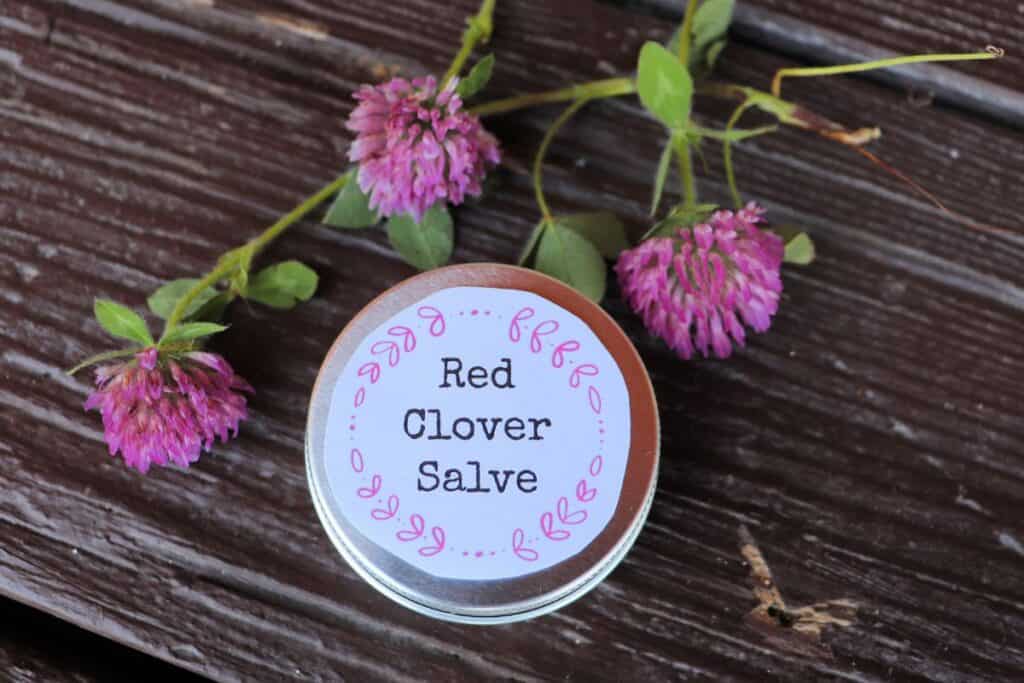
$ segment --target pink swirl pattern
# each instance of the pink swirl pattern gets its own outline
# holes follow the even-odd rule
[[[600,414],[602,411],[602,398],[600,392],[593,386],[588,387],[588,398],[590,406],[595,414]]]
[[[591,476],[595,477],[599,476],[602,470],[603,466],[603,457],[600,455],[595,455],[590,464],[589,469]]]
[[[360,498],[367,499],[372,498],[379,494],[382,486],[382,477],[378,474],[374,474],[371,478],[371,483],[369,487],[359,487],[357,490],[357,494]]]
[[[434,544],[422,547],[418,551],[421,556],[428,557],[434,556],[444,550],[446,543],[446,536],[442,527],[435,526],[431,528],[431,533]]]
[[[403,350],[407,353],[413,351],[416,347],[416,338],[414,332],[408,327],[400,325],[396,325],[388,329],[388,334],[392,336],[401,338]]]
[[[399,347],[396,342],[389,340],[382,340],[376,342],[371,346],[370,350],[372,354],[377,355],[387,354],[387,362],[390,367],[394,367],[399,363],[400,357],[400,352]]]
[[[597,496],[597,489],[588,487],[588,485],[585,479],[581,479],[576,486],[576,497],[579,502],[586,503],[590,502]]]
[[[555,333],[559,328],[558,322],[553,320],[545,320],[535,327],[531,335],[530,342],[530,348],[532,352],[538,353],[543,349],[543,344],[541,337]]]
[[[585,363],[578,366],[574,367],[569,376],[569,385],[573,388],[577,388],[581,385],[582,377],[596,377],[599,373],[599,369],[593,363]]]
[[[371,511],[371,515],[375,520],[382,521],[388,520],[395,517],[399,509],[399,499],[397,495],[392,494],[387,498],[386,508],[375,508]]]
[[[365,363],[358,369],[357,373],[359,377],[369,375],[370,384],[376,384],[380,378],[381,370],[380,364],[374,361],[370,361]]]
[[[539,558],[539,554],[536,550],[525,547],[525,534],[522,528],[516,528],[513,533],[512,540],[512,549],[514,554],[521,559],[528,562],[534,562]]]
[[[366,391],[364,387],[360,387],[356,392],[353,401],[353,406],[357,408],[361,407],[365,401],[366,395]]]
[[[558,499],[556,507],[556,513],[559,521],[564,524],[571,525],[577,525],[586,521],[588,514],[585,510],[570,511],[567,497],[563,496]]]
[[[359,473],[363,472],[365,463],[361,450],[357,448],[353,448],[350,452],[350,464],[354,472]]]
[[[568,530],[555,528],[554,525],[554,515],[550,512],[545,512],[541,515],[540,522],[540,527],[544,536],[550,540],[555,541],[563,541],[569,539],[571,534]]]
[[[435,337],[443,335],[446,329],[446,324],[445,319],[440,310],[432,306],[423,306],[418,309],[417,314],[419,318],[431,321],[428,329],[430,334]]]
[[[425,523],[424,518],[419,514],[415,513],[411,515],[409,520],[410,528],[400,530],[395,534],[398,540],[404,542],[409,542],[414,541],[423,536],[425,529]]]
[[[510,323],[508,334],[509,338],[512,342],[519,342],[522,337],[522,331],[520,325],[522,321],[532,318],[535,314],[534,308],[529,307],[525,307],[514,315]]]
[[[562,368],[565,362],[565,354],[578,351],[581,347],[580,343],[575,340],[568,340],[558,345],[554,350],[552,354],[551,361],[552,366],[556,368]]]

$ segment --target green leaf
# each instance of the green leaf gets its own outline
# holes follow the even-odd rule
[[[238,267],[231,279],[231,285],[234,291],[243,296],[245,296],[248,288],[249,278],[254,251],[250,246],[246,246],[239,252]]]
[[[269,266],[258,273],[251,279],[246,298],[275,308],[286,309],[292,308],[300,301],[308,301],[315,292],[318,284],[318,276],[312,269],[298,261],[291,260]]]
[[[671,161],[673,154],[675,137],[671,135],[668,141],[667,141],[660,157],[655,177],[651,206],[650,215],[654,216],[657,212],[663,192]]]
[[[546,222],[542,220],[534,227],[517,261],[517,265],[522,266],[528,265],[531,260],[539,240],[546,226]]]
[[[177,342],[189,341],[208,336],[227,330],[226,326],[208,322],[192,322],[182,324],[176,327],[161,339],[161,344],[167,344]]]
[[[200,280],[192,278],[172,280],[158,289],[147,299],[148,308],[157,316],[166,320],[171,314],[176,304]],[[189,305],[183,319],[187,320],[193,317],[205,304],[218,295],[217,291],[210,286],[199,294]]]
[[[692,69],[705,65],[713,65],[713,57],[710,64],[709,59],[710,50],[717,44],[721,44],[716,51],[716,58],[724,45],[724,40],[732,20],[736,0],[705,0],[698,9],[694,17],[692,40],[688,67]]]
[[[411,216],[405,215],[394,216],[387,222],[387,234],[392,245],[406,262],[420,270],[427,270],[447,264],[453,250],[454,234],[452,218],[443,203],[439,203],[427,211],[421,222],[417,224]]]
[[[723,39],[709,45],[704,56],[705,61],[704,65],[708,72],[713,70],[722,52],[727,45],[727,41]]]
[[[673,208],[665,218],[655,224],[641,239],[645,240],[652,237],[672,236],[679,228],[688,228],[698,223],[705,222],[719,207],[715,204],[699,204],[689,209],[680,204]]]
[[[375,226],[380,220],[380,215],[375,211],[370,209],[369,204],[370,198],[361,189],[356,179],[356,170],[351,170],[348,175],[348,180],[342,188],[326,214],[323,222],[333,227],[348,229],[359,229]]]
[[[583,237],[594,246],[605,259],[613,260],[617,258],[620,252],[630,247],[624,224],[614,213],[607,211],[580,213],[556,218],[556,224],[568,228]]]
[[[464,100],[469,98],[481,91],[486,85],[490,79],[492,74],[495,58],[493,54],[488,54],[476,63],[465,78],[461,80],[456,89],[456,93]]]
[[[104,330],[115,337],[132,340],[147,346],[153,345],[154,341],[143,319],[130,309],[110,300],[102,299],[97,299],[94,304],[94,315]]]
[[[669,128],[674,130],[684,128],[689,120],[693,88],[692,78],[675,56],[658,43],[649,40],[641,49],[638,66],[637,88],[640,99],[646,108]]]
[[[692,74],[698,74],[703,70],[710,71],[726,43],[725,38],[731,23],[736,0],[705,0],[698,9],[694,17],[691,38],[691,47],[688,58],[688,68]],[[680,27],[672,35],[665,47],[675,56],[679,54]]]
[[[785,243],[784,262],[799,265],[807,265],[814,261],[815,255],[815,247],[809,236],[804,232],[792,226],[772,226],[772,231],[778,233]]]
[[[198,321],[216,321],[221,319],[228,304],[232,300],[233,296],[230,292],[221,292],[207,302],[189,318]]]
[[[597,248],[586,239],[574,231],[556,223],[548,226],[541,237],[535,265],[536,269],[568,284],[596,303],[604,297],[607,275],[605,262]]]

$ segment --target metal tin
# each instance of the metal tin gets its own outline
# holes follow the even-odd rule
[[[517,267],[496,264],[459,265],[427,272],[396,285],[370,303],[347,325],[327,354],[311,396],[306,436],[306,465],[312,500],[329,538],[360,577],[398,603],[428,616],[461,623],[496,624],[528,619],[560,608],[592,589],[623,559],[637,537],[653,502],[659,456],[659,421],[652,387],[641,360],[622,330],[601,308],[549,276]],[[369,346],[385,357],[365,363],[356,353],[364,353],[373,336],[406,311],[438,310],[420,302],[448,301],[465,291],[482,300],[535,296],[566,312],[563,329],[580,320],[594,337],[579,334],[580,340],[560,341],[554,333],[549,340],[540,336],[542,323],[535,325],[530,340],[537,363],[550,364],[553,383],[567,377],[566,399],[551,397],[552,410],[587,412],[581,406],[589,389],[592,413],[578,418],[600,424],[600,447],[588,430],[577,448],[547,453],[545,463],[559,457],[559,467],[590,463],[573,493],[557,494],[578,477],[538,481],[506,474],[521,487],[515,492],[496,494],[491,489],[480,489],[480,464],[477,465],[477,489],[491,491],[485,498],[458,493],[421,493],[424,482],[434,485],[422,467],[414,490],[405,473],[385,476],[396,484],[396,494],[389,496],[374,467],[408,468],[428,447],[435,454],[442,446],[412,440],[421,432],[409,428],[410,412],[417,427],[426,424],[414,409],[405,413],[405,440],[392,442],[408,446],[377,449],[375,465],[352,444],[371,442],[395,421],[389,411],[387,427],[372,419],[383,419],[375,412],[356,431],[358,405],[363,408],[373,400],[366,397],[384,385],[388,371],[395,373],[392,389],[414,397],[416,386],[398,389],[426,364],[433,369],[440,357],[426,348],[438,326],[425,317],[420,325],[395,325],[386,330],[397,337]],[[620,376],[626,398],[619,403],[628,416],[628,439],[607,435],[608,441],[621,444],[621,485],[616,499],[600,501],[607,509],[607,522],[600,527],[597,508],[587,520],[587,505],[596,505],[597,490],[604,496],[615,490],[618,479],[604,481],[592,474],[601,456],[590,454],[604,449],[609,472],[616,455],[605,445],[605,427],[613,423],[610,413],[616,405],[594,400],[599,388],[612,398]],[[423,520],[442,519],[441,513],[431,509],[431,501],[450,501],[452,496],[463,495],[467,511],[493,526],[495,539],[502,539],[488,552],[457,548],[457,540],[440,521],[436,527]],[[486,322],[472,323],[511,334],[503,343],[511,345],[518,326],[500,306]],[[596,338],[613,361],[602,374],[584,367],[587,356],[604,352],[594,347]],[[535,572],[529,562],[558,557],[565,544],[586,538],[585,546],[548,566],[539,566]],[[485,321],[478,309],[460,311],[457,318],[453,307],[448,318],[449,335],[468,319]],[[527,501],[515,509],[533,511],[532,505],[549,511],[523,522],[509,517],[510,501]],[[536,395],[496,404],[539,409]],[[529,386],[540,371],[518,369],[517,386]],[[481,437],[473,454],[486,468],[489,443]],[[480,354],[499,345],[482,332]],[[424,544],[417,554],[400,544],[406,538]],[[443,576],[432,562],[444,562],[453,569]],[[341,410],[339,400],[349,401],[348,388],[354,388],[356,397]],[[458,404],[464,407],[478,401],[469,393]],[[535,447],[528,443],[510,445],[521,453]],[[406,375],[398,374],[404,342]],[[593,520],[588,537],[580,530]],[[496,396],[499,382],[486,389]],[[370,518],[386,520],[371,528]],[[473,521],[454,520],[455,524],[479,524]],[[514,430],[504,433],[511,439],[520,433]],[[523,345],[521,353],[525,359],[531,352]],[[552,448],[538,441],[536,448]],[[434,541],[425,540],[433,529]],[[352,435],[339,431],[350,427]]]

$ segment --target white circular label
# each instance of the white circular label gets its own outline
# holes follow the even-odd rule
[[[392,317],[366,337],[351,357],[333,390],[326,432],[326,468],[330,492],[347,519],[366,537],[417,568],[439,577],[480,580],[517,577],[550,567],[580,552],[606,527],[618,503],[630,446],[630,407],[626,384],[616,361],[588,326],[576,316],[539,295],[517,290],[477,287],[455,287],[436,292]]]

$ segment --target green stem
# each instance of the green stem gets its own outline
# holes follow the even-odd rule
[[[618,77],[592,81],[554,90],[515,96],[489,102],[470,108],[470,112],[479,116],[501,114],[538,105],[585,99],[597,99],[627,95],[636,93],[636,85],[631,77]]]
[[[72,376],[86,367],[117,358],[134,355],[141,350],[137,348],[112,351],[99,354],[89,357],[74,367],[66,371],[67,375]]]
[[[461,46],[452,63],[442,81],[442,85],[446,85],[451,79],[457,76],[478,42],[488,43],[493,27],[493,16],[496,0],[483,0],[481,6],[476,15],[468,19],[468,26],[463,33]]]
[[[776,97],[780,96],[781,82],[784,77],[813,77],[852,73],[892,67],[906,64],[928,62],[947,62],[997,59],[1004,55],[1004,51],[999,48],[990,46],[984,52],[968,53],[954,53],[914,55],[888,58],[866,62],[822,67],[796,68],[787,68],[777,71],[772,81],[771,92]]]
[[[743,204],[741,196],[736,182],[732,157],[732,145],[729,139],[723,140],[723,160],[724,168],[729,188],[734,204],[737,209],[742,208]],[[751,105],[750,103],[745,101],[736,108],[727,123],[726,128],[727,133],[731,132],[733,128],[738,122],[743,114]]]
[[[689,53],[692,37],[694,16],[695,16],[697,5],[697,0],[688,0],[680,32],[679,41],[679,60],[684,67],[688,68],[689,58]]]
[[[532,172],[533,184],[536,200],[541,212],[544,221],[550,225],[553,219],[544,195],[542,185],[542,176],[543,162],[550,144],[561,127],[581,108],[592,98],[583,98],[578,100],[565,109],[553,123],[543,137],[534,160]]]
[[[162,338],[179,325],[190,305],[202,292],[234,274],[243,258],[250,260],[283,232],[304,217],[324,201],[343,188],[351,174],[346,173],[333,181],[305,200],[269,227],[262,233],[240,247],[230,251],[221,258],[216,267],[199,280],[194,286],[179,299],[165,325]]]
[[[679,165],[679,171],[684,197],[684,209],[691,210],[696,207],[697,199],[695,180],[693,172],[690,144],[684,135],[679,135],[676,144],[676,152]]]

